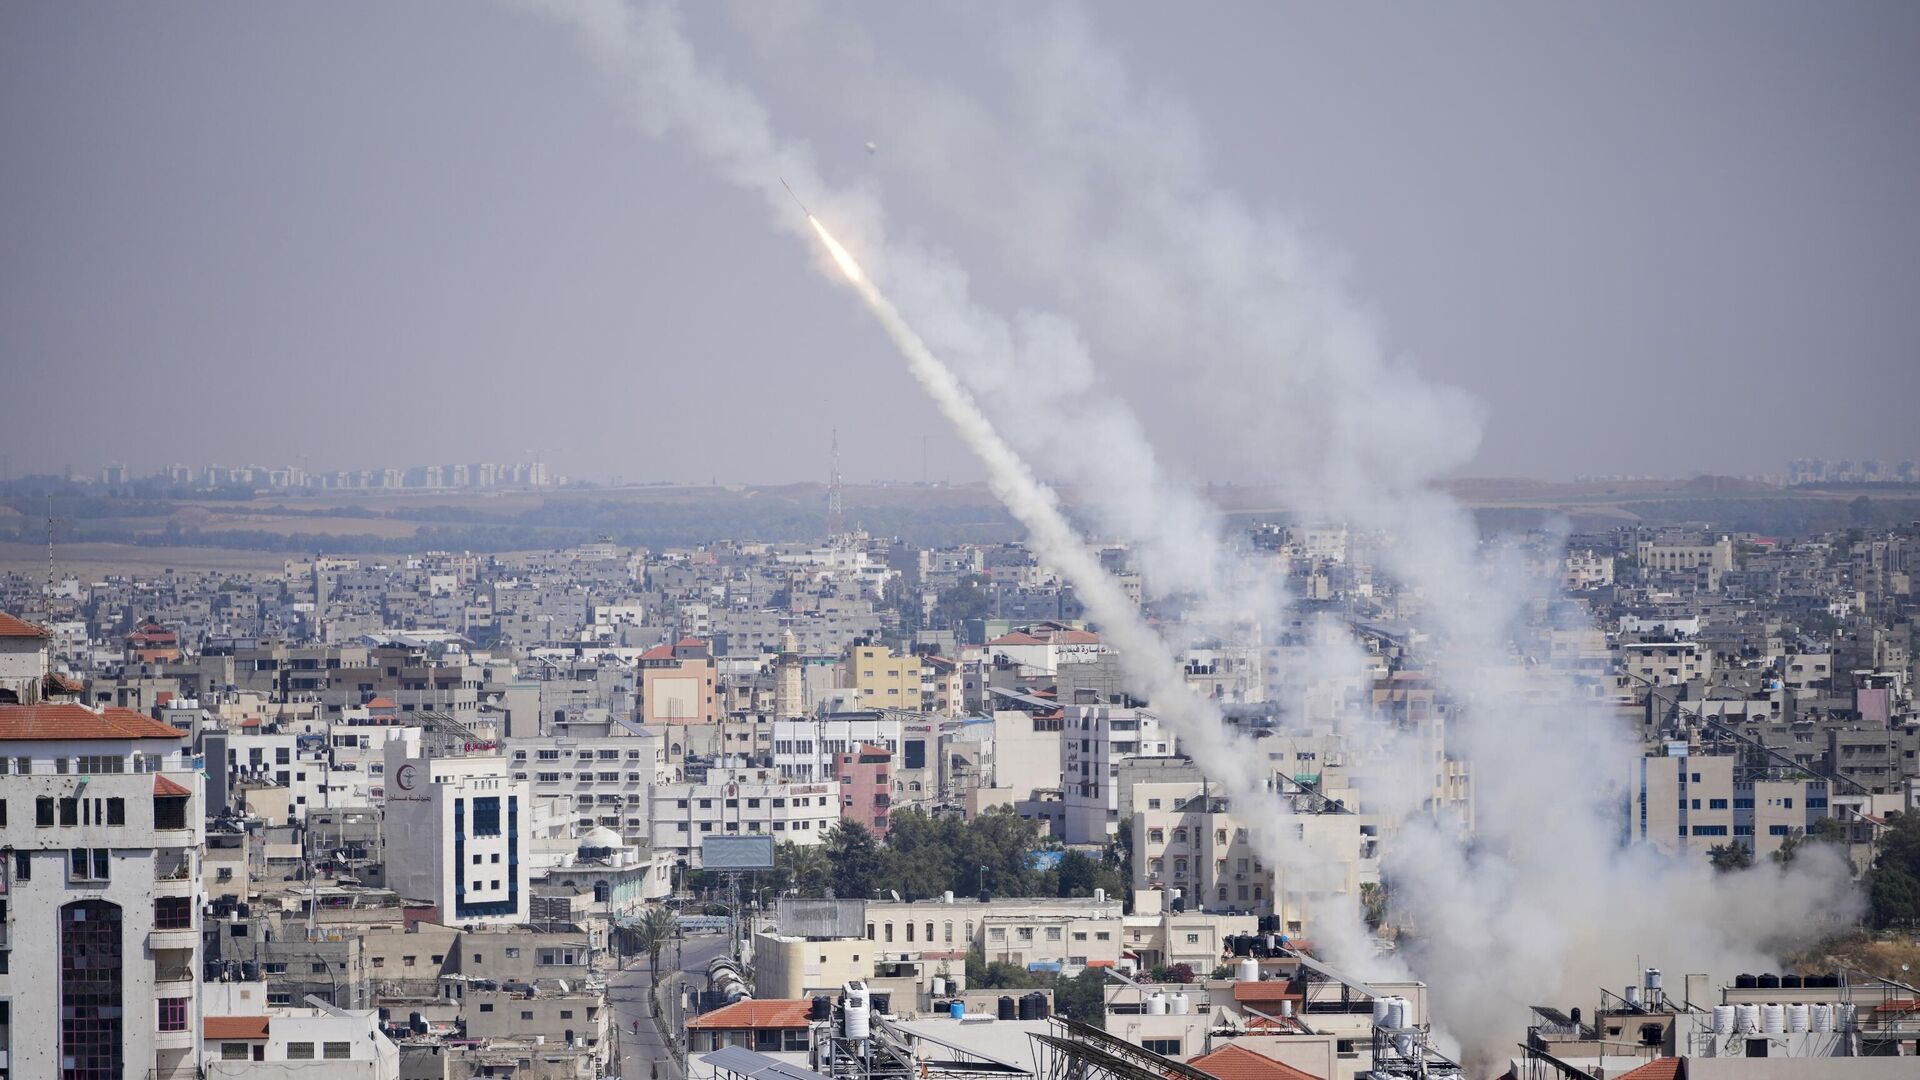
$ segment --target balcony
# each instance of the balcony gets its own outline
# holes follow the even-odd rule
[[[178,1031],[154,1031],[151,1045],[156,1051],[190,1049],[195,1046],[194,1032],[190,1029]]]

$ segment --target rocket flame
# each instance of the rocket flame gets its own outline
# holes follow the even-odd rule
[[[839,267],[850,281],[857,283],[864,281],[863,272],[850,254],[828,231],[817,218],[809,213],[808,220],[813,227]]]

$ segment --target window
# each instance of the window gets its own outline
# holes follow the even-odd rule
[[[1771,825],[1769,828],[1769,835],[1774,836],[1788,836],[1790,833],[1790,826],[1786,825]]]
[[[83,774],[108,774],[125,772],[125,759],[117,756],[96,756],[90,755],[78,757],[79,772]]]
[[[13,877],[14,882],[23,882],[31,880],[31,853],[26,851],[16,851],[14,854]]]
[[[162,1032],[175,1032],[186,1031],[188,1026],[188,999],[183,997],[158,999],[158,1030]]]
[[[1062,929],[1058,927],[1048,927],[1046,930],[1046,940],[1052,942],[1057,942],[1062,940]]]
[[[184,930],[191,929],[193,925],[193,906],[191,897],[159,897],[154,900],[154,930]]]
[[[36,827],[53,827],[55,823],[55,800],[49,796],[41,796],[36,799]]]
[[[248,1059],[248,1044],[239,1042],[220,1043],[220,1060],[237,1061],[243,1061]]]
[[[494,1011],[494,1007],[493,1003],[488,1003],[482,1002],[479,1007],[479,1012],[484,1013],[489,1013]]]
[[[1709,800],[1709,809],[1720,810],[1724,810],[1728,808],[1728,800],[1716,798]]]
[[[313,1042],[289,1042],[287,1046],[287,1060],[315,1060],[315,1047]]]
[[[74,826],[78,824],[79,812],[79,799],[70,797],[59,799],[59,812],[60,826]]]
[[[70,851],[70,881],[96,881],[103,882],[109,879],[109,866],[110,850],[104,848],[98,849],[76,848]]]
[[[1181,1053],[1181,1040],[1177,1038],[1169,1039],[1153,1039],[1149,1038],[1141,1041],[1142,1048],[1150,1052],[1174,1057],[1178,1057]]]
[[[351,1058],[350,1043],[343,1041],[329,1041],[324,1043],[323,1050],[324,1059],[332,1060],[346,1060]]]

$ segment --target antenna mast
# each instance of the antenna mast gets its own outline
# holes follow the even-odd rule
[[[826,530],[829,539],[838,538],[844,531],[844,512],[841,469],[836,425],[832,432],[830,476],[827,497],[826,520]]]

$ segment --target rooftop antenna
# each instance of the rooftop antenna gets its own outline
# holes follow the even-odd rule
[[[844,533],[844,515],[842,481],[837,433],[837,425],[832,430],[830,477],[827,496],[826,521],[826,531],[830,540]]]

